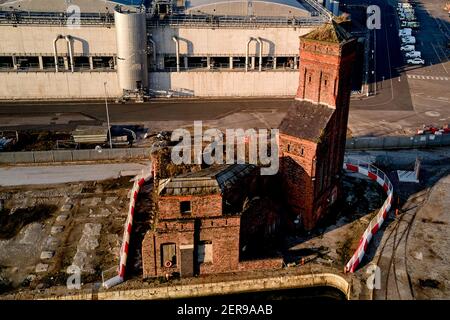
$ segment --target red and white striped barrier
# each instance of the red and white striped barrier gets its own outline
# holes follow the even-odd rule
[[[131,192],[128,214],[126,222],[124,231],[122,244],[120,252],[120,258],[119,262],[118,275],[104,282],[103,286],[106,288],[110,288],[124,281],[127,260],[129,248],[129,244],[132,228],[136,201],[141,187],[148,181],[153,177],[151,172],[146,173],[142,172],[140,175],[136,176]]]
[[[358,247],[350,260],[345,267],[344,271],[353,273],[361,262],[367,249],[368,245],[372,238],[380,228],[387,216],[393,201],[393,188],[392,184],[384,172],[372,165],[358,160],[346,159],[344,165],[344,169],[365,175],[382,186],[387,195],[387,198],[376,216],[372,220],[360,239]]]

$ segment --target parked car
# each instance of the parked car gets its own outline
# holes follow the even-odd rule
[[[415,50],[415,46],[413,45],[403,45],[405,46],[401,46],[400,49],[401,51],[410,52],[408,51],[413,51]]]
[[[399,12],[406,14],[414,14],[415,12],[413,8],[403,8],[399,10],[401,11]]]
[[[411,3],[405,2],[399,2],[397,5],[397,7],[402,8],[411,8],[413,7]]]
[[[416,42],[416,41],[415,37],[411,36],[406,36],[408,37],[402,37],[401,39],[402,45],[415,44]]]
[[[399,34],[400,38],[402,36],[411,36],[412,34],[412,29],[410,28],[404,28],[399,30]]]
[[[430,134],[439,135],[450,134],[450,129],[448,123],[441,128],[438,128],[432,125],[424,125],[423,124],[422,129],[418,129],[417,132],[418,135]]]
[[[410,58],[421,58],[421,52],[419,51],[410,51],[405,53],[405,57]]]
[[[423,59],[419,58],[415,58],[411,59],[408,59],[407,62],[408,64],[417,65],[421,65],[425,64],[425,61]]]
[[[401,27],[404,28],[411,28],[416,30],[416,29],[420,28],[420,23],[413,21],[402,21],[401,23]]]
[[[435,134],[439,129],[436,127],[432,125],[424,125],[423,124],[422,129],[418,129],[417,132],[418,135],[431,134]]]

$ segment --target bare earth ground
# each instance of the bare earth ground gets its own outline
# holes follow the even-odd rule
[[[450,204],[450,175],[443,178],[432,188],[426,205],[419,209],[416,218],[417,222],[413,224],[407,249],[407,257],[408,261],[407,271],[412,280],[414,296],[417,299],[427,299],[434,298],[447,299],[450,295],[450,254],[449,250],[450,246],[450,234],[449,230],[450,216],[449,212]],[[409,262],[411,260],[415,262]]]
[[[3,267],[2,276],[10,280],[14,286],[23,286],[20,290],[22,297],[33,298],[39,297],[44,293],[68,294],[65,282],[68,276],[65,272],[70,265],[74,263],[86,223],[101,224],[99,246],[91,251],[83,265],[85,269],[82,277],[84,284],[83,288],[90,288],[101,281],[99,271],[105,271],[105,279],[113,276],[116,269],[126,210],[127,189],[106,190],[93,183],[79,183],[58,189],[59,195],[53,187],[39,189],[39,187],[17,189],[2,193],[7,208],[18,206],[31,206],[35,202],[33,196],[39,196],[41,203],[58,205],[58,210],[52,216],[42,223],[32,223],[24,227],[16,237],[0,242],[0,263]],[[341,212],[336,225],[320,228],[317,233],[304,237],[288,237],[285,241],[285,256],[287,263],[285,270],[273,270],[253,272],[221,274],[184,279],[171,279],[169,284],[213,282],[278,275],[286,273],[305,273],[312,267],[327,270],[342,274],[343,266],[355,247],[374,210],[383,202],[383,193],[376,184],[363,178],[350,176],[346,178],[345,187],[348,193],[345,203],[346,212]],[[115,289],[141,288],[151,286],[168,285],[164,279],[142,280],[140,248],[130,247],[131,252],[128,269],[129,279]],[[46,250],[45,245],[52,227],[63,224],[65,228],[60,234],[53,236],[60,240],[60,245],[55,250],[55,256],[48,260],[39,259],[41,252]],[[144,190],[137,207],[135,228],[141,229],[145,224],[145,215],[149,208],[148,193],[150,189],[148,185]],[[57,215],[61,215],[61,208],[67,203],[73,204],[68,220],[63,223],[56,222]],[[43,272],[35,272],[38,264],[48,264],[48,270]],[[135,229],[133,237],[138,237],[142,230]],[[32,199],[25,204],[16,199]],[[53,197],[44,197],[44,192],[56,195]],[[302,257],[306,262],[304,266],[301,262]],[[125,185],[122,180],[121,188]]]
[[[30,223],[24,226],[19,225],[14,236],[2,227],[0,235],[0,289],[7,290],[14,288],[42,288],[66,283],[67,276],[66,271],[69,266],[77,265],[85,275],[89,275],[86,280],[101,281],[101,271],[105,271],[105,277],[110,276],[116,270],[123,229],[127,213],[128,191],[132,184],[129,176],[116,180],[108,180],[100,182],[91,182],[16,188],[0,188],[0,199],[3,199],[5,211],[0,212],[9,218],[21,213],[21,208],[35,208],[39,203],[54,207],[45,218]],[[10,224],[9,229],[15,226]]]
[[[126,218],[127,194],[131,184],[126,178],[120,181],[74,183],[63,185],[5,188],[0,189],[0,198],[4,199],[5,209],[20,212],[20,208],[32,208],[38,204],[54,205],[57,209],[43,220],[32,222],[21,228],[13,238],[0,240],[0,274],[3,290],[12,293],[11,286],[24,298],[37,298],[52,294],[69,294],[65,284],[68,276],[66,272],[68,267],[75,264],[83,269],[83,289],[94,288],[102,280],[100,271],[104,271],[105,279],[115,275],[124,222]],[[371,263],[375,263],[381,268],[381,288],[360,296],[364,298],[385,299],[419,299],[444,298],[449,296],[448,247],[449,243],[448,212],[450,180],[448,166],[439,153],[435,165],[423,165],[421,173],[422,184],[398,184],[395,178],[395,169],[407,169],[404,164],[399,167],[392,164],[383,169],[390,175],[398,194],[403,202],[397,218],[392,210],[385,223],[371,243],[369,251],[360,268],[351,278],[363,284],[370,275],[365,272]],[[316,232],[301,236],[290,236],[285,238],[283,255],[287,266],[282,270],[222,274],[183,279],[158,279],[143,281],[139,265],[141,260],[139,247],[131,248],[129,280],[113,289],[116,290],[147,288],[157,286],[211,282],[308,272],[312,268],[331,271],[343,275],[343,267],[354,251],[361,235],[372,217],[383,202],[385,197],[378,185],[357,174],[347,174],[344,183],[344,199],[335,221],[319,227]],[[136,224],[141,229],[145,224],[145,213],[151,209],[148,200],[151,184],[144,188],[137,207]],[[42,258],[41,253],[53,250],[54,256],[50,258]],[[60,233],[51,234],[52,227],[64,226]],[[134,230],[135,237],[143,230]],[[67,219],[61,221],[61,215],[67,215]],[[2,296],[8,298],[17,296]]]

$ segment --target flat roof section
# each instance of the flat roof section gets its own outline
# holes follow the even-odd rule
[[[311,15],[310,11],[299,1],[293,0],[255,0],[251,1],[243,0],[193,0],[185,2],[186,14],[207,14],[231,16],[246,16],[269,17],[303,17]]]

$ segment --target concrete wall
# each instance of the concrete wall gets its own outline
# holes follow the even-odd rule
[[[198,28],[161,27],[149,29],[156,44],[157,54],[175,54],[175,44],[171,37],[175,36],[180,39],[180,54],[201,55],[221,55],[226,56],[230,55],[245,56],[247,40],[251,37],[261,37],[263,41],[263,55],[298,55],[299,37],[311,31],[314,28],[272,28],[247,29],[227,28]],[[113,55],[117,53],[115,28],[102,26],[83,26],[78,29],[70,29],[64,26],[20,25],[16,27],[6,26],[0,26],[0,53],[6,55],[15,53],[17,55],[25,54],[32,55],[53,55],[53,41],[57,35],[71,35],[74,39],[74,55]],[[67,44],[63,41],[58,41],[58,53],[67,53]],[[254,40],[250,46],[250,55],[258,54],[258,45]]]
[[[189,96],[198,96],[207,97],[218,96],[222,97],[229,96],[295,96],[299,78],[298,71],[285,71],[243,72],[239,71],[229,72],[196,72],[190,71],[188,72],[173,73],[165,72],[156,72],[150,73],[150,89],[157,91],[167,91],[172,90],[174,95]]]
[[[149,148],[121,148],[119,149],[105,149],[100,153],[93,149],[79,150],[63,150],[41,151],[13,152],[0,152],[0,164],[46,163],[72,162],[85,161],[117,160],[145,159],[149,159],[151,153]]]
[[[164,92],[171,91],[177,96],[223,97],[228,96],[294,96],[298,86],[298,71],[289,71],[241,72],[182,72],[178,73],[160,72],[150,72],[150,89],[154,91],[160,91]],[[0,72],[0,99],[59,99],[72,98],[76,99],[91,98],[104,98],[103,82],[108,81],[108,96],[119,96],[123,93],[119,86],[116,72],[94,72],[61,72],[57,73],[51,72]]]
[[[403,149],[426,148],[449,146],[450,144],[450,134],[439,135],[427,134],[428,135],[405,136],[370,137],[352,138],[347,140],[346,145],[346,150],[374,150]]]
[[[51,72],[0,72],[0,99],[46,99],[85,98],[104,98],[104,91],[103,82],[108,81],[108,96],[119,96],[122,92],[118,85],[118,81],[116,72],[100,72],[77,72],[73,73],[67,72],[61,72],[57,73]]]
[[[126,289],[110,291],[91,292],[93,291],[74,292],[74,295],[56,296],[48,296],[44,299],[69,300],[89,300],[93,299],[104,300],[141,300],[166,299],[199,297],[203,296],[235,293],[244,292],[252,292],[260,290],[278,290],[296,288],[301,288],[323,286],[331,286],[343,292],[348,299],[358,299],[360,295],[354,293],[348,279],[346,277],[330,272],[321,272],[320,268],[316,272],[309,274],[276,276],[257,279],[251,279],[227,281],[219,282],[172,285],[142,289]],[[23,295],[18,294],[10,297],[16,299],[28,299]],[[358,282],[352,282],[353,285]]]
[[[261,37],[263,42],[263,55],[270,55],[293,56],[299,54],[299,36],[303,35],[313,30],[313,28],[273,28],[247,29],[218,28],[214,29],[208,28],[182,28],[162,27],[149,29],[156,44],[156,50],[158,54],[169,54],[176,55],[175,43],[172,39],[173,35],[180,40],[180,54],[184,54],[204,56],[211,54],[227,56],[231,55],[240,56],[245,56],[247,43],[250,37]],[[258,46],[255,40],[250,44],[250,55],[254,55],[258,53]]]
[[[44,55],[53,56],[53,41],[57,35],[71,35],[73,38],[73,44],[74,54],[91,55],[116,55],[116,37],[114,28],[90,26],[84,26],[78,29],[70,29],[64,26],[28,26],[20,25],[16,27],[10,26],[0,26],[0,52],[2,55],[13,54],[20,55],[24,54],[33,55]],[[67,45],[65,41],[58,41],[57,46],[59,54],[67,53]]]

